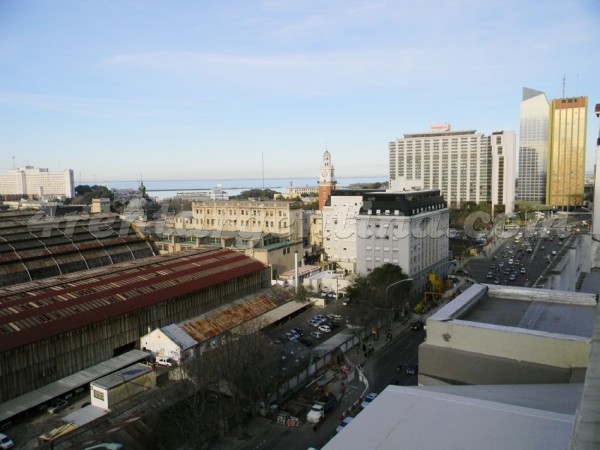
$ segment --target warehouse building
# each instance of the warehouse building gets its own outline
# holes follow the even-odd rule
[[[130,223],[120,220],[116,215],[108,214],[89,215],[85,213],[60,217],[48,217],[43,211],[25,210],[0,210],[0,286],[4,286],[52,277],[152,256],[158,253],[151,242],[143,239],[132,227]]]
[[[194,317],[270,286],[270,271],[265,265],[242,254],[224,249],[200,249],[140,259],[0,288],[0,403],[94,365],[139,346],[140,338],[151,330]]]

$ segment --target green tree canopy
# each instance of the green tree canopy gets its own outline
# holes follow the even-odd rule
[[[274,195],[280,192],[269,189],[261,189],[255,188],[257,189],[252,189],[243,191],[237,196],[231,197],[239,200],[245,200],[249,198],[257,198],[264,199],[268,200],[273,199]]]
[[[105,186],[98,185],[94,185],[90,187],[89,185],[79,185],[75,188],[76,198],[81,198],[77,203],[91,204],[93,198],[108,198],[112,201],[114,199],[114,195],[112,191]]]
[[[402,271],[400,267],[394,264],[387,263],[374,269],[366,276],[357,276],[350,286],[346,290],[348,296],[352,301],[354,309],[357,313],[355,318],[358,322],[367,323],[382,313],[395,311],[397,313],[399,309],[408,299],[408,295],[410,291],[410,282],[395,285],[393,284],[408,278]]]

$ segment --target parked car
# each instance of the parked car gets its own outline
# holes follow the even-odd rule
[[[294,331],[301,337],[304,336],[304,332],[302,328],[296,327],[291,330]]]
[[[351,304],[352,303],[352,299],[350,298],[346,298],[342,301],[342,305],[345,306],[347,306]]]
[[[338,433],[343,430],[343,428],[349,424],[353,419],[353,417],[349,416],[347,417],[345,417],[340,424],[336,429],[336,433]]]
[[[308,347],[311,347],[313,344],[313,340],[307,337],[301,337],[299,340],[299,342]]]
[[[415,375],[418,371],[418,365],[409,365],[411,366],[407,366],[405,370],[406,374],[413,375]]]
[[[169,360],[168,358],[159,356],[159,357],[156,358],[156,364],[160,366],[167,367],[172,367],[173,365]]]
[[[332,328],[327,324],[324,324],[320,326],[317,328],[324,333],[328,333],[332,332]]]
[[[415,320],[410,326],[411,330],[416,331],[424,329],[425,325],[425,323],[421,320]]]
[[[364,408],[368,406],[378,395],[377,393],[369,393],[365,398],[361,404],[361,407]]]
[[[68,401],[63,399],[59,399],[55,401],[53,405],[48,408],[47,411],[50,414],[55,414],[66,408],[68,405]]]
[[[319,340],[323,338],[323,334],[321,332],[317,331],[313,332],[311,332],[311,336],[316,339]]]
[[[12,448],[14,446],[14,442],[9,437],[4,434],[0,433],[0,449],[4,450]]]
[[[334,320],[332,321],[327,323],[328,326],[333,329],[339,328],[341,326],[341,322],[338,320]]]
[[[322,322],[319,320],[317,320],[313,318],[311,319],[309,319],[308,322],[310,325],[316,328],[316,327],[320,326]]]

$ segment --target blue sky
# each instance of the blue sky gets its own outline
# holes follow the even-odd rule
[[[84,180],[136,180],[141,173],[145,179],[220,179],[261,178],[261,154],[264,154],[265,177],[316,177],[327,141],[338,177],[379,176],[388,174],[387,143],[405,133],[428,131],[432,123],[448,122],[454,130],[473,129],[486,133],[498,130],[518,130],[520,101],[524,85],[545,92],[549,99],[562,96],[564,74],[567,96],[589,96],[587,171],[593,168],[598,122],[592,107],[600,101],[600,3],[596,0],[477,0],[361,1],[347,0],[181,1],[103,0],[57,1],[0,0],[0,171],[25,163],[57,170],[71,167]]]

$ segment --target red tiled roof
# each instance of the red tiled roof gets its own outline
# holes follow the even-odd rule
[[[90,270],[0,288],[0,351],[4,351],[145,307],[245,275],[266,269],[265,265],[240,253],[222,249],[199,249],[135,260]]]

